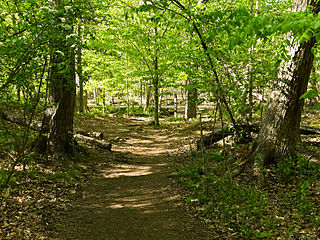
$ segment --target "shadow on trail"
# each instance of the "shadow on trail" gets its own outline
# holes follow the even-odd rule
[[[157,239],[161,240],[178,239],[214,239],[203,227],[201,223],[188,214],[185,209],[181,207],[180,197],[170,189],[170,181],[168,177],[170,170],[170,163],[175,159],[170,150],[175,148],[175,141],[167,136],[160,136],[150,129],[143,134],[132,131],[125,134],[127,141],[114,146],[115,152],[111,153],[115,158],[111,165],[100,164],[98,173],[90,181],[84,192],[84,197],[75,201],[73,210],[67,213],[63,223],[59,228],[59,239],[114,240],[148,240]],[[120,157],[125,155],[125,161]],[[103,158],[99,161],[104,162]]]

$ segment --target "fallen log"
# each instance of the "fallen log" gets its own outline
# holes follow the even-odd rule
[[[33,121],[30,123],[24,118],[20,116],[7,111],[1,110],[0,111],[0,118],[6,120],[24,127],[27,127],[33,130],[38,131],[41,129],[41,123],[36,121]]]
[[[105,139],[104,138],[103,133],[101,132],[90,132],[88,133],[80,130],[76,132],[78,133],[76,134],[79,134],[89,137],[101,140]]]
[[[219,141],[226,137],[230,136],[235,134],[236,130],[241,133],[244,138],[249,139],[247,135],[251,132],[256,133],[258,133],[260,129],[258,124],[241,124],[243,125],[238,125],[235,127],[232,125],[225,125],[223,129],[221,128],[213,131],[208,135],[203,136],[202,143],[203,141],[203,147],[205,148],[213,144],[214,143]],[[200,150],[201,148],[201,138],[197,140],[197,149]]]
[[[203,141],[203,147],[205,148],[219,141],[228,136],[236,134],[235,133],[235,128],[239,131],[250,133],[259,133],[260,129],[260,125],[257,123],[253,124],[248,124],[238,125],[235,127],[231,125],[226,125],[222,130],[221,128],[213,131],[210,134],[203,136],[202,143]],[[320,135],[320,128],[307,126],[301,126],[300,129],[300,133],[303,135]],[[201,148],[201,139],[200,137],[197,141],[197,149],[200,150]]]
[[[112,145],[112,144],[107,142],[101,141],[103,138],[103,134],[94,132],[90,133],[86,133],[82,131],[81,132],[81,133],[76,134],[75,133],[74,138],[79,139],[83,141],[88,142],[101,148],[106,150],[111,151]],[[38,121],[33,121],[29,124],[27,120],[20,116],[7,111],[0,110],[0,118],[25,127],[29,127],[33,130],[36,131],[40,131],[41,129],[41,123],[37,122]],[[100,140],[96,139],[90,136],[94,136],[97,138],[102,139]]]
[[[304,135],[316,135],[320,134],[320,128],[313,127],[307,126],[301,126],[300,129],[300,133]]]
[[[233,135],[233,133],[231,130],[231,125],[226,125],[222,130],[222,128],[211,132],[209,135],[204,135],[202,138],[202,143],[204,148],[209,146],[218,141],[228,136]],[[201,139],[200,137],[197,141],[197,149],[200,150],[201,148]]]
[[[102,141],[91,137],[85,136],[81,134],[76,134],[75,133],[74,138],[90,143],[99,147],[103,149],[105,149],[109,151],[111,151],[112,145],[111,143]]]

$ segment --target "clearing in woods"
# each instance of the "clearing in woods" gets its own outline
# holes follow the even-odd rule
[[[57,239],[116,240],[146,240],[157,239],[161,240],[172,239],[216,239],[200,221],[187,212],[181,201],[181,197],[170,186],[170,174],[176,158],[176,151],[181,146],[179,138],[163,130],[156,130],[149,126],[147,121],[136,119],[112,118],[108,119],[81,117],[76,122],[75,126],[79,129],[87,131],[98,131],[103,133],[106,138],[115,140],[111,153],[93,149],[87,161],[93,163],[96,170],[94,175],[87,181],[82,196],[74,199],[72,204],[73,208],[65,213],[57,224],[58,228]]]

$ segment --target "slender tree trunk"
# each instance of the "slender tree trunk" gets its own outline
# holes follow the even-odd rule
[[[255,156],[257,156],[255,163],[255,175],[259,175],[260,167],[272,161],[278,161],[288,154],[293,155],[295,154],[297,144],[300,139],[300,130],[301,114],[304,102],[300,97],[306,91],[314,58],[313,54],[311,50],[315,43],[315,38],[313,37],[308,41],[298,44],[296,40],[290,36],[291,44],[288,48],[288,52],[290,56],[290,61],[282,63],[278,76],[280,80],[279,90],[272,92],[269,98],[267,107],[256,143],[256,147]],[[295,0],[293,10],[296,11],[305,10],[307,5],[313,5],[314,1]]]
[[[95,103],[95,105],[96,105],[100,104],[97,102],[99,102],[97,98],[97,90],[95,87],[93,90],[93,99]]]
[[[197,88],[191,85],[193,84],[189,81],[187,81],[188,87],[186,97],[187,97],[186,104],[185,115],[185,119],[189,119],[196,118],[197,112],[197,97],[198,99]]]
[[[80,43],[78,44],[77,55],[77,69],[79,80],[79,112],[84,112],[83,95],[83,86],[82,63],[82,27],[80,23],[78,26],[78,36],[80,40]]]
[[[146,88],[145,96],[146,94],[145,99],[145,112],[147,111],[150,105],[151,90],[151,89],[148,85]]]
[[[154,122],[155,126],[159,126],[159,80],[157,72],[158,70],[158,58],[156,57],[155,56],[154,63],[155,76],[153,80],[154,96]]]
[[[168,93],[166,91],[165,98],[165,105],[168,105]]]
[[[174,117],[177,118],[178,114],[177,115],[178,111],[178,102],[177,97],[178,99],[177,94],[178,93],[174,92]]]
[[[130,100],[129,93],[129,84],[128,73],[126,76],[126,95],[127,109],[127,117],[129,117]]]
[[[89,108],[88,107],[88,94],[87,90],[84,90],[84,99],[83,97],[84,111],[85,113],[88,112]]]
[[[103,113],[107,112],[106,111],[106,93],[105,89],[101,90],[104,91],[102,93],[102,97],[103,109]]]
[[[159,111],[161,111],[163,97],[163,93],[162,95],[163,91],[160,90],[159,99]]]
[[[159,126],[159,76],[158,69],[159,71],[158,64],[158,48],[157,46],[155,50],[154,65],[153,83],[154,93],[154,124],[155,126]],[[157,27],[155,27],[154,32],[156,38],[158,35],[158,31]]]
[[[253,112],[253,83],[252,68],[253,54],[254,50],[254,46],[252,46],[249,50],[249,55],[248,73],[248,77],[247,75],[248,81],[248,98],[249,114],[248,118],[249,122],[252,122]]]
[[[140,104],[138,105],[142,106],[143,104],[143,87],[141,79],[139,82],[140,88]]]
[[[21,100],[21,90],[20,86],[18,87],[17,88],[17,99],[19,103]]]

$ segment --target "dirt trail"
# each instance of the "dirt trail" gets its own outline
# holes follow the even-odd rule
[[[148,126],[146,121],[123,119],[119,121],[106,122],[102,119],[92,119],[91,130],[102,131],[104,135],[112,138],[118,137],[127,141],[120,141],[113,145],[112,161],[110,162],[110,153],[104,153],[93,156],[98,165],[98,172],[89,182],[84,193],[84,197],[75,200],[73,210],[67,212],[58,225],[58,239],[115,240],[148,240],[155,239],[164,240],[169,239],[173,240],[178,239],[214,239],[204,227],[199,220],[194,219],[182,206],[178,196],[170,187],[169,179],[170,167],[175,157],[173,152],[177,147],[177,139],[169,136],[163,136]]]

